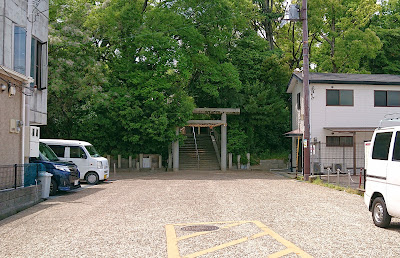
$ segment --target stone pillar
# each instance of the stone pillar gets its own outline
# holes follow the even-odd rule
[[[250,170],[250,153],[247,153],[247,161],[248,159],[247,166],[247,170]]]
[[[227,163],[226,161],[227,155],[227,123],[226,125],[227,120],[226,113],[224,113],[221,115],[221,119],[224,124],[222,125],[221,126],[221,171],[226,171],[226,167]]]
[[[109,155],[107,155],[108,165],[110,169],[111,166],[111,156]]]
[[[129,156],[129,166],[128,164],[130,170],[132,167],[132,156]]]
[[[173,171],[179,171],[179,140],[178,140],[173,143]],[[176,130],[176,135],[179,135],[179,127],[177,127]]]
[[[159,155],[159,161],[158,159],[159,163],[158,168],[161,169],[162,167],[162,155]]]
[[[122,167],[122,163],[121,159],[122,159],[121,155],[118,155],[118,168],[121,168]]]
[[[143,154],[139,154],[139,168],[142,169],[143,167]]]
[[[237,155],[237,167],[239,171],[241,168],[240,164],[241,156],[242,155]]]
[[[140,161],[136,162],[136,170],[139,171],[140,169],[140,162],[138,162]]]
[[[150,168],[152,171],[154,169],[152,163],[152,157],[150,154],[149,158],[149,162]]]
[[[233,155],[234,154],[230,153],[228,155],[228,169],[231,170],[232,168],[233,159]]]

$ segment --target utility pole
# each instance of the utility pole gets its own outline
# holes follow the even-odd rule
[[[304,132],[303,145],[304,165],[303,170],[304,168],[304,180],[307,181],[309,180],[310,172],[310,128],[309,105],[309,56],[308,33],[307,10],[307,0],[302,0],[302,5],[301,14],[303,33],[303,82],[304,104]]]

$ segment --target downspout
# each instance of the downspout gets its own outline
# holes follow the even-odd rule
[[[21,142],[22,142],[21,146],[22,150],[21,164],[24,164],[25,162],[25,123],[26,119],[25,112],[25,106],[26,96],[24,93],[24,89],[22,89],[22,96],[21,109],[22,127]],[[24,175],[22,175],[22,182],[24,182]]]
[[[3,13],[3,47],[2,52],[3,50],[3,56],[2,65],[5,65],[5,26],[6,20],[5,16],[6,4],[6,0],[4,0],[3,3],[4,8]]]

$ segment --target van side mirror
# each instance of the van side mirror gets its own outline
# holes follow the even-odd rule
[[[86,159],[87,159],[87,155],[84,153],[82,153],[81,156],[81,158]]]

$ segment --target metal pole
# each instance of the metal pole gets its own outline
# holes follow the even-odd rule
[[[298,135],[297,140],[297,148],[296,152],[297,150],[296,155],[296,180],[298,176],[299,166],[299,150],[300,138]]]
[[[356,132],[353,132],[353,175],[356,175]]]
[[[330,182],[330,172],[331,170],[328,166],[327,170],[328,176],[328,185]]]
[[[304,158],[304,180],[308,181],[310,173],[310,128],[309,105],[309,57],[308,34],[307,11],[307,0],[302,0],[302,13],[303,41],[303,80],[304,102],[304,135],[303,146],[304,150],[303,152]]]
[[[340,172],[341,170],[339,169],[336,170],[337,176],[337,185],[340,186]],[[344,166],[342,164],[342,169],[343,169]]]
[[[17,186],[17,164],[14,164],[14,187],[16,190]]]

